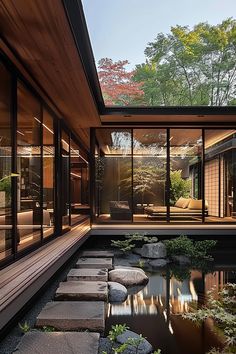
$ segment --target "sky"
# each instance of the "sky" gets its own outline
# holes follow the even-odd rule
[[[229,17],[236,17],[236,0],[82,0],[82,1],[96,63],[100,59],[106,57],[110,58],[114,61],[127,59],[130,63],[129,68],[134,68],[136,64],[139,64],[145,61],[144,51],[148,43],[153,41],[158,32],[169,33],[172,26],[179,25],[188,25],[191,27],[200,22],[207,22],[212,25],[220,23],[225,19]]]

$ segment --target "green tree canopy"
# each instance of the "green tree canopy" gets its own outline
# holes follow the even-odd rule
[[[139,83],[142,83],[141,88],[145,94],[136,103],[145,105],[178,106],[187,106],[198,105],[215,106],[236,105],[236,20],[230,18],[217,25],[211,25],[207,23],[200,23],[196,25],[191,29],[187,26],[176,26],[171,28],[171,33],[167,34],[159,33],[154,41],[149,43],[145,50],[146,62],[137,66],[132,79]],[[133,103],[135,103],[135,97]]]

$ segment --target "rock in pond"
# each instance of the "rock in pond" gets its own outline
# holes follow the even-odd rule
[[[158,243],[154,243],[144,244],[141,250],[141,253],[142,257],[156,259],[161,258],[165,258],[166,256],[166,249],[165,245],[161,242],[156,242]]]
[[[109,274],[109,281],[116,282],[117,282],[125,286],[130,286],[147,284],[149,279],[148,278],[143,270],[139,268],[131,267],[124,267],[118,268],[116,267],[115,269],[110,271]]]
[[[124,354],[147,354],[151,353],[153,349],[151,344],[144,338],[143,339],[137,348],[131,345],[129,345],[127,349],[122,352]],[[138,334],[132,331],[128,330],[127,330],[122,334],[117,336],[116,342],[119,344],[122,344],[127,342],[127,340],[131,338],[135,340],[137,340],[141,337]]]
[[[112,282],[108,282],[108,294],[109,302],[113,303],[116,302],[124,302],[126,299],[128,294],[127,290],[125,286],[119,283],[110,281]]]
[[[99,350],[98,354],[103,354],[105,350],[105,352],[110,353],[113,346],[113,348],[117,348],[124,343],[130,338],[139,340],[140,336],[138,334],[127,329],[124,333],[118,336],[116,342],[112,343],[111,342],[108,338],[100,338]],[[151,344],[145,339],[144,338],[137,348],[131,345],[128,346],[128,348],[121,352],[124,354],[147,354],[152,353],[153,349]]]
[[[154,259],[156,260],[152,260],[147,263],[153,268],[161,268],[166,266],[169,262],[167,259]]]

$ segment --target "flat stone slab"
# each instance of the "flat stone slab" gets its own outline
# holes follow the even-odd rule
[[[79,268],[86,268],[99,269],[104,268],[109,269],[109,270],[113,268],[112,265],[112,258],[92,258],[83,257],[79,258],[76,264],[76,267]]]
[[[80,253],[80,257],[89,257],[104,258],[114,258],[114,253],[112,251],[102,250],[85,250]]]
[[[69,281],[65,282],[61,282],[55,294],[55,300],[75,300],[79,301],[84,300],[107,301],[108,297],[108,287],[106,282],[90,281]]]
[[[107,282],[108,280],[108,273],[107,269],[91,269],[82,268],[78,269],[71,269],[68,274],[67,276],[67,280],[70,281],[70,280],[75,281],[73,280],[88,281],[102,281]]]
[[[30,354],[34,353],[41,354],[51,354],[55,353],[60,354],[60,353],[67,354],[94,354],[98,352],[99,342],[100,333],[78,332],[48,332],[32,331],[34,332],[29,332],[24,335],[21,341],[13,353],[24,354]]]
[[[105,303],[102,301],[82,301],[78,302],[74,301],[56,301],[47,303],[38,316],[36,322],[36,326],[39,327],[50,326],[60,331],[69,331],[88,330],[96,332],[103,332],[105,328]]]

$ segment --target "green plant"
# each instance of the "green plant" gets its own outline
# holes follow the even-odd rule
[[[55,330],[55,328],[51,326],[43,326],[42,330],[44,331],[42,332],[54,332]]]
[[[11,196],[11,180],[8,176],[8,178],[3,178],[5,179],[0,180],[0,191],[4,191],[6,193],[5,196],[6,194],[6,199],[7,203],[9,203]]]
[[[170,196],[171,203],[172,205],[181,197],[188,198],[190,194],[191,188],[191,180],[189,179],[184,179],[181,177],[182,171],[183,170],[176,170],[174,171],[170,171],[170,183],[171,181]]]
[[[140,268],[144,268],[145,264],[145,261],[141,259],[139,259],[138,264],[138,265]]]
[[[206,306],[192,313],[187,313],[183,315],[183,318],[190,320],[196,323],[200,323],[210,318],[214,321],[216,330],[224,335],[225,343],[225,347],[223,353],[236,353],[236,284],[227,283],[223,289],[214,296],[215,291],[213,290],[208,293],[208,298]],[[218,349],[213,348],[210,354],[216,354]]]
[[[18,325],[19,327],[22,332],[22,333],[26,334],[25,333],[29,332],[31,328],[27,321],[26,320],[23,324],[19,323]]]
[[[102,354],[117,354],[123,353],[127,349],[132,348],[132,353],[138,354],[139,352],[140,345],[145,339],[142,335],[141,333],[138,338],[134,338],[128,337],[125,343],[119,344],[117,341],[117,337],[122,334],[127,330],[130,328],[125,324],[117,324],[112,326],[112,328],[109,332],[109,333],[108,337],[112,344],[111,348],[109,352],[109,353],[107,351],[103,351]],[[153,353],[154,354],[161,354],[161,352],[162,351],[158,350]]]
[[[116,341],[117,337],[122,334],[127,330],[130,328],[125,324],[121,325],[123,324],[115,324],[117,325],[113,325],[111,330],[109,332],[108,339],[109,337],[110,341]]]
[[[166,247],[167,255],[167,256],[171,258],[171,257],[179,255],[183,255],[187,256],[191,259],[193,260],[206,259],[210,260],[211,258],[209,254],[208,256],[208,251],[213,247],[216,245],[217,241],[213,240],[194,241],[184,235],[180,235],[182,236],[172,239],[163,241]]]
[[[153,243],[158,241],[157,237],[149,237],[144,233],[137,233],[139,232],[132,234],[127,233],[126,235],[125,233],[125,239],[123,240],[111,240],[111,246],[115,247],[119,249],[124,253],[125,253],[131,250],[137,246],[137,243]]]

